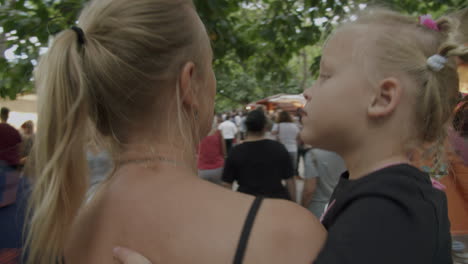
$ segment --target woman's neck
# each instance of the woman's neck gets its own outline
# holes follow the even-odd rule
[[[123,165],[132,164],[142,164],[149,168],[153,165],[158,166],[167,166],[185,170],[196,171],[196,153],[188,147],[187,148],[183,148],[174,144],[142,142],[143,143],[130,144],[125,146],[121,153],[117,154],[115,158],[115,163],[118,167],[119,164]]]

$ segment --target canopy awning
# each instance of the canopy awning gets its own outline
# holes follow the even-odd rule
[[[267,107],[267,110],[273,110],[279,108],[288,111],[294,111],[298,108],[304,107],[306,100],[302,94],[277,94],[254,102],[249,104],[249,108],[255,108],[255,105],[263,105]]]

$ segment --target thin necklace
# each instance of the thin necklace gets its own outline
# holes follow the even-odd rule
[[[140,164],[144,165],[145,168],[149,168],[152,162],[160,162],[170,164],[176,167],[180,167],[191,168],[186,163],[175,161],[177,160],[172,159],[162,156],[152,156],[154,157],[147,158],[135,159],[131,159],[121,160],[117,162],[117,167],[122,167],[129,164]]]
[[[170,164],[176,167],[191,168],[193,169],[193,166],[191,166],[185,162],[181,162],[171,158],[158,154],[153,145],[149,147],[149,153],[150,157],[140,158],[131,159],[127,159],[121,160],[117,162],[117,166],[124,166],[130,164],[142,164],[146,169],[151,168],[151,163],[158,162]]]

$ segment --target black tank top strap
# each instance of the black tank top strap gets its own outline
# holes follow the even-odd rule
[[[234,260],[234,264],[242,264],[247,247],[251,231],[254,224],[255,219],[260,207],[262,202],[264,198],[260,196],[254,200],[254,201],[247,216],[240,238],[236,252]]]

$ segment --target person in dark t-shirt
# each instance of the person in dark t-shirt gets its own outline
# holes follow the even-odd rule
[[[21,136],[17,130],[7,123],[9,116],[9,109],[3,107],[0,111],[1,122],[0,125],[0,263],[19,263],[21,252],[23,245],[22,234],[26,200],[23,199],[23,188],[19,188],[20,182],[24,182],[26,179],[20,179],[20,156]]]
[[[9,116],[9,109],[2,107],[0,115],[1,119],[0,128],[0,162],[7,165],[7,166],[15,168],[19,166],[20,162],[20,145],[22,141],[20,133],[13,127],[7,123]]]
[[[263,112],[258,110],[254,110],[248,114],[245,122],[247,129],[247,137],[245,142],[233,148],[226,161],[222,179],[230,187],[235,180],[239,185],[238,191],[257,196],[263,196],[271,198],[294,199],[295,191],[294,176],[294,170],[287,150],[282,144],[272,140],[266,139],[264,137],[267,120]],[[289,191],[282,185],[282,180],[286,180]]]
[[[2,107],[0,117],[1,117],[0,130],[0,208],[13,204],[16,199],[16,193],[20,176],[19,172],[20,162],[20,152],[21,137],[18,131],[7,123],[9,113],[9,109]]]

